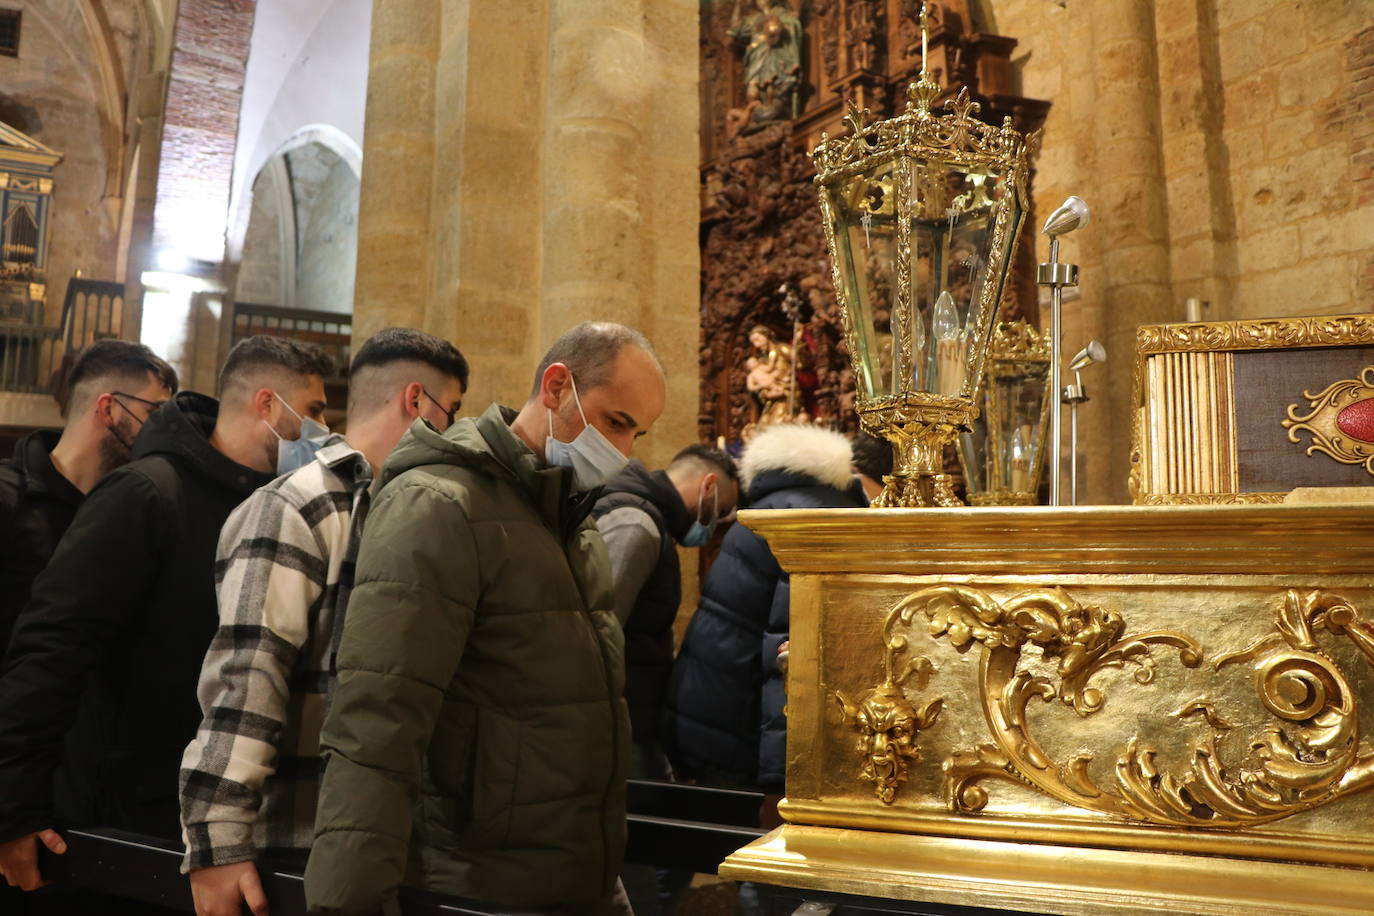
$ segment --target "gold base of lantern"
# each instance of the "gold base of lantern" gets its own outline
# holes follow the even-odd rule
[[[1006,490],[994,490],[969,495],[969,505],[976,507],[1016,506],[1029,506],[1038,505],[1037,493],[1028,491]]]
[[[894,450],[893,473],[883,477],[884,489],[871,505],[875,508],[963,507],[964,503],[954,494],[952,478],[944,472],[946,447],[954,442],[958,428],[968,422],[971,408],[952,399],[949,405],[914,404],[912,398],[889,398],[860,410],[861,426],[871,435],[889,440]]]

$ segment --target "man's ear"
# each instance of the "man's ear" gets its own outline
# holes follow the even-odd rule
[[[106,428],[110,428],[116,425],[116,419],[113,412],[116,404],[114,396],[110,393],[101,393],[95,401],[93,407],[97,421]]]
[[[256,390],[252,396],[251,403],[253,410],[259,418],[269,422],[270,425],[276,399],[272,389],[264,387]]]
[[[408,419],[412,421],[419,416],[422,408],[421,402],[424,397],[423,385],[418,382],[411,382],[406,385],[402,392],[401,399],[401,407]]]
[[[561,363],[553,363],[545,371],[541,380],[540,395],[540,401],[547,409],[556,410],[560,405],[563,391],[568,388],[571,374],[567,366]]]

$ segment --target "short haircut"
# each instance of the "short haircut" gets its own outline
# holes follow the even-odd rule
[[[859,473],[881,483],[884,477],[892,473],[893,465],[893,449],[891,443],[885,440],[876,438],[860,432],[852,441],[853,453],[853,464]]]
[[[116,390],[122,387],[142,387],[150,374],[174,394],[178,389],[178,379],[176,371],[148,347],[136,342],[110,339],[97,341],[78,352],[56,387],[55,393],[64,418],[73,403],[90,395]]]
[[[675,454],[668,467],[681,467],[685,465],[694,465],[700,467],[705,471],[712,469],[718,471],[720,475],[738,483],[739,479],[737,466],[731,457],[721,450],[702,444],[692,444]]]
[[[331,376],[334,369],[333,360],[319,347],[306,342],[266,335],[259,335],[243,339],[230,350],[219,376],[218,389],[221,396],[231,387],[245,381],[248,376],[264,371],[277,370],[301,376],[317,375],[323,378]]]
[[[350,368],[350,383],[356,378],[361,370],[380,367],[401,362],[410,362],[423,364],[448,377],[457,379],[464,390],[468,390],[470,369],[464,356],[452,343],[419,330],[408,328],[386,328],[368,339],[354,355]],[[357,394],[350,385],[350,398]]]
[[[558,338],[543,357],[535,373],[530,393],[531,400],[538,395],[545,371],[556,362],[567,366],[574,378],[579,391],[587,391],[608,384],[615,360],[626,346],[638,346],[651,356],[661,373],[662,366],[652,345],[644,335],[635,329],[618,323],[589,321],[577,325]]]

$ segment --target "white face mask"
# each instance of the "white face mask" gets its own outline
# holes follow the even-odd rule
[[[628,460],[600,431],[590,425],[582,409],[574,380],[570,374],[570,381],[576,405],[585,427],[573,441],[566,443],[556,439],[553,432],[553,411],[549,412],[549,431],[545,447],[545,458],[550,466],[571,468],[573,472],[573,489],[579,492],[586,492],[605,485],[623,469]]]
[[[277,472],[278,476],[291,472],[311,461],[330,435],[329,429],[311,418],[300,416],[275,390],[273,393],[288,411],[301,420],[300,434],[296,440],[288,440],[283,437],[266,421],[261,421],[278,437]]]

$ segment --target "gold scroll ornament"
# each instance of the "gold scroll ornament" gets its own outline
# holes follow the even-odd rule
[[[1243,651],[1220,655],[1212,664],[1214,671],[1249,665],[1261,705],[1274,717],[1239,765],[1225,765],[1220,752],[1233,728],[1208,697],[1183,698],[1172,716],[1181,719],[1199,718],[1209,730],[1194,743],[1189,764],[1175,772],[1160,765],[1156,748],[1134,736],[1115,752],[1115,785],[1097,785],[1088,772],[1093,753],[1081,752],[1064,761],[1054,761],[1031,732],[1028,708],[1032,699],[1063,702],[1085,719],[1099,712],[1108,698],[1092,680],[1105,669],[1132,666],[1137,684],[1151,684],[1155,673],[1154,647],[1175,649],[1183,666],[1195,669],[1205,661],[1201,644],[1185,634],[1165,630],[1127,636],[1121,615],[1097,606],[1081,604],[1060,587],[1032,589],[1000,603],[979,589],[957,585],[938,585],[910,594],[890,611],[883,633],[890,660],[908,645],[901,631],[915,625],[920,615],[932,637],[947,639],[961,653],[981,643],[980,699],[994,742],[951,754],[942,764],[946,802],[955,813],[975,814],[988,803],[984,780],[998,778],[1037,789],[1066,804],[1130,820],[1184,827],[1236,827],[1271,822],[1374,785],[1374,749],[1360,741],[1354,692],[1339,666],[1317,641],[1320,634],[1347,639],[1374,664],[1374,636],[1347,599],[1322,591],[1287,591],[1278,602],[1274,630]],[[896,765],[875,780],[878,747],[903,746],[903,759],[916,759],[912,722],[919,721],[888,661],[888,679],[865,698],[904,710],[900,716],[871,716],[840,698],[847,723],[864,735],[862,778],[875,781],[877,798],[891,805],[908,768]],[[1018,670],[1024,651],[1031,646],[1055,665],[1053,678]],[[930,703],[920,729],[935,725],[941,700]]]
[[[1337,381],[1315,395],[1308,391],[1302,393],[1309,403],[1305,414],[1296,402],[1287,407],[1287,418],[1281,423],[1288,431],[1288,441],[1300,444],[1299,433],[1308,432],[1312,439],[1305,451],[1308,456],[1320,452],[1343,464],[1363,465],[1366,471],[1374,476],[1374,389],[1374,366],[1364,368],[1358,378]]]

